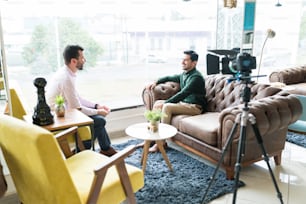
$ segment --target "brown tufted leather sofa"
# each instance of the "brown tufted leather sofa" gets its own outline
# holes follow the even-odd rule
[[[207,112],[197,116],[177,115],[172,118],[171,124],[178,129],[178,133],[172,139],[175,143],[215,163],[219,161],[222,154],[222,150],[231,131],[237,117],[244,106],[243,102],[240,97],[245,85],[238,82],[227,83],[228,77],[223,75],[210,75],[205,78],[208,105]],[[249,110],[256,118],[257,125],[261,134],[266,150],[269,156],[274,157],[275,162],[278,166],[281,161],[281,154],[284,147],[288,125],[296,121],[299,117],[302,111],[302,107],[298,99],[294,96],[278,88],[272,87],[266,84],[256,84],[251,86],[251,100],[249,103]],[[179,90],[179,84],[171,82],[157,85],[154,90],[143,90],[142,95],[146,109],[152,109],[154,101],[168,98]],[[241,161],[241,166],[246,166],[263,159],[261,150],[258,144],[250,123],[249,121],[246,130],[245,155]],[[233,140],[225,154],[223,161],[221,165],[225,170],[228,179],[234,179],[234,167],[236,162],[238,145],[240,133],[240,120],[236,132],[234,133]]]
[[[269,76],[269,80],[271,84],[275,84],[280,83],[283,88],[284,86],[286,90],[291,93],[296,94],[302,95],[306,95],[306,65],[301,65],[303,66],[290,67],[277,71],[273,71]]]

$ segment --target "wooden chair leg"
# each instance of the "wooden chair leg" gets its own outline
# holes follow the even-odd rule
[[[101,188],[107,172],[107,168],[105,168],[105,169],[98,172],[99,176],[95,175],[92,185],[89,195],[89,200],[88,198],[87,204],[93,204],[97,203],[98,198],[100,191]]]
[[[132,187],[126,167],[124,161],[121,162],[116,165],[116,166],[121,182],[127,198],[126,200],[127,200],[129,204],[136,204],[135,194],[134,193]]]

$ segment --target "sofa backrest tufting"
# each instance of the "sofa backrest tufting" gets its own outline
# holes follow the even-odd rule
[[[208,105],[207,110],[210,112],[219,112],[226,108],[234,106],[243,103],[241,97],[241,93],[245,86],[246,85],[242,83],[237,81],[228,82],[230,75],[209,75],[205,77],[206,99],[207,97]],[[155,87],[154,92],[151,92],[144,90],[142,94],[144,103],[147,109],[152,109],[155,100],[160,100],[167,99],[178,91],[179,91],[179,84],[174,82],[167,82],[159,85]],[[251,88],[251,94],[250,99],[259,99],[279,93],[281,89],[273,87],[269,85],[265,84],[257,84],[253,85],[249,84]],[[149,97],[152,93],[154,95]]]
[[[241,96],[246,84],[241,81],[237,81],[227,82],[230,76],[224,75],[210,75],[205,78],[206,82],[206,95],[208,103],[207,111],[212,112],[219,112],[226,108],[238,105],[244,103]],[[279,93],[281,89],[273,87],[267,84],[248,84],[251,90],[250,100],[256,100]]]
[[[237,86],[234,85],[237,83],[233,82],[230,83],[226,80],[230,77],[229,76],[221,75],[210,75],[205,78],[206,86],[206,97],[208,104],[207,110],[210,112],[219,112],[224,109],[228,107],[236,105],[241,103],[240,100],[240,91],[239,91]],[[236,84],[240,87],[241,85]]]

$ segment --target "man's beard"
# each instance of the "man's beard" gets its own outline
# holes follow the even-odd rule
[[[78,70],[83,70],[83,65],[81,64],[77,64],[77,66],[76,66]]]

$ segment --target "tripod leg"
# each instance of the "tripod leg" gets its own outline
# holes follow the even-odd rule
[[[244,156],[245,151],[244,150],[246,134],[246,121],[244,125],[243,118],[242,121],[240,132],[240,137],[238,147],[237,156],[237,160],[235,166],[235,179],[234,190],[232,203],[235,204],[236,202],[237,192],[239,185],[239,179],[241,167],[241,157]]]
[[[215,179],[215,177],[220,167],[221,163],[222,163],[226,152],[229,146],[232,142],[234,133],[235,133],[239,123],[240,119],[240,114],[236,117],[234,125],[232,128],[230,133],[222,150],[221,158],[219,160],[215,170],[211,179],[204,195],[202,199],[202,204],[205,204],[205,199],[209,191],[209,190]]]
[[[275,188],[277,192],[277,196],[282,204],[283,204],[282,195],[280,191],[275,178],[271,167],[269,162],[269,158],[264,147],[262,138],[260,134],[259,130],[256,124],[256,120],[254,116],[251,114],[249,114],[249,119],[252,125],[252,127],[256,137],[258,143],[261,148],[264,158],[265,161],[268,167],[273,183]]]

